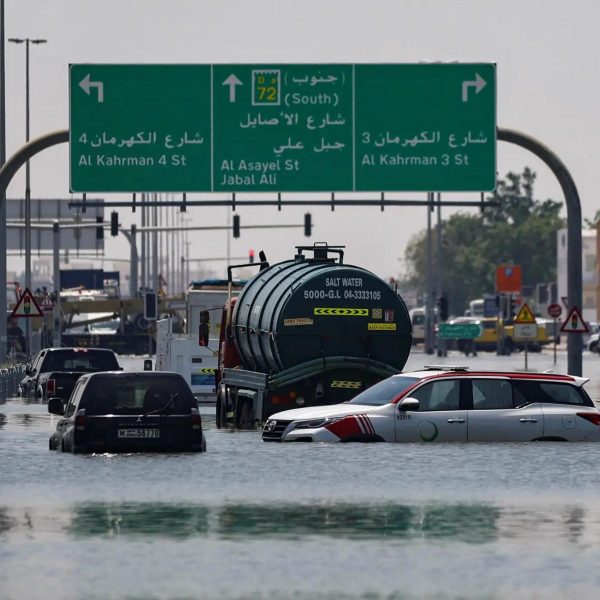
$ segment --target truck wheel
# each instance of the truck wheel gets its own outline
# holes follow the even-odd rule
[[[145,318],[143,314],[137,314],[134,319],[134,323],[135,327],[139,330],[145,331],[147,330],[149,326],[149,322]]]
[[[148,343],[147,339],[138,339],[140,340],[136,340],[134,348],[134,354],[137,355],[144,355],[148,353]]]
[[[248,429],[252,428],[253,424],[252,419],[252,412],[251,405],[250,401],[244,400],[240,405],[238,404],[236,412],[236,418],[237,426],[242,429]]]
[[[225,412],[220,392],[217,396],[216,405],[216,427],[219,429],[223,427],[225,423]]]

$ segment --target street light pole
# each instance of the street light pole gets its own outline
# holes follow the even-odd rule
[[[31,202],[30,179],[30,163],[27,159],[25,175],[26,180],[25,189],[25,287],[31,290],[32,285],[31,274]],[[20,44],[25,43],[26,53],[26,144],[30,139],[30,88],[29,67],[30,63],[29,52],[29,48],[30,44],[42,44],[47,42],[47,39],[31,38],[9,38],[8,41],[13,43]],[[30,320],[26,319],[26,336],[27,354],[30,355],[31,351],[31,329]],[[60,294],[60,289],[55,291]]]
[[[6,297],[7,275],[7,245],[5,232],[6,230],[6,195],[4,191],[0,191],[0,232],[4,232],[0,237],[0,357],[0,364],[4,363],[7,357],[7,327],[6,310],[7,306]],[[6,138],[5,131],[6,127],[5,120],[6,115],[5,106],[5,35],[4,0],[0,0],[0,166],[3,166],[6,160]]]

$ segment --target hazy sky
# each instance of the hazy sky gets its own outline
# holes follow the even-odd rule
[[[68,64],[73,63],[288,63],[373,62],[407,63],[425,61],[497,62],[497,125],[525,132],[541,141],[561,157],[574,178],[581,198],[584,217],[591,217],[600,206],[597,197],[600,152],[599,85],[597,62],[600,52],[600,3],[594,0],[386,0],[363,2],[352,0],[238,0],[234,1],[172,0],[5,0],[6,37],[47,38],[47,45],[31,46],[31,137],[69,126]],[[373,208],[340,208],[333,212],[324,208],[284,208],[279,214],[274,208],[240,208],[242,225],[300,223],[305,211],[313,212],[313,238],[304,238],[301,230],[249,230],[231,244],[232,256],[245,256],[249,248],[264,249],[272,262],[293,256],[293,245],[323,241],[346,246],[346,262],[362,265],[387,278],[401,273],[404,250],[411,236],[426,226],[425,208],[390,208],[383,212]],[[11,155],[25,140],[25,47],[6,43],[7,156]],[[67,144],[48,150],[32,161],[32,197],[69,197]],[[538,173],[537,197],[562,200],[561,190],[547,167],[527,151],[505,143],[498,143],[498,171],[501,176],[528,165]],[[222,231],[194,235],[190,257],[225,256],[226,238]],[[188,210],[197,225],[225,225],[226,208]],[[111,240],[107,256],[127,256],[127,243]],[[7,196],[23,197],[23,174],[14,179]],[[121,223],[129,224],[136,215],[121,208]],[[119,199],[123,196],[103,194],[106,199]],[[21,265],[11,259],[9,269]],[[222,270],[222,262],[210,266]]]

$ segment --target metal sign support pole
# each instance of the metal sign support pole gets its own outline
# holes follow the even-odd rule
[[[553,361],[554,367],[556,367],[557,359],[557,330],[558,332],[557,325],[557,320],[555,317],[553,320],[553,338],[554,336],[553,345]]]
[[[426,324],[424,348],[426,354],[433,354],[433,317],[432,296],[433,292],[432,253],[432,242],[431,219],[431,214],[433,206],[430,203],[427,208],[427,264],[426,287]],[[433,201],[433,193],[428,193],[428,200]]]
[[[55,293],[56,297],[54,303],[54,309],[53,314],[54,322],[53,326],[54,334],[54,346],[59,347],[61,346],[62,323],[61,316],[61,301],[60,292],[61,288],[60,275],[60,233],[58,220],[53,223],[53,280]]]

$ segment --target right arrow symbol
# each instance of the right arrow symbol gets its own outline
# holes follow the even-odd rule
[[[243,85],[241,81],[232,73],[222,84],[223,85],[229,86],[229,102],[235,102],[235,90],[237,85]]]
[[[475,80],[465,81],[462,82],[462,101],[467,103],[468,99],[469,88],[474,86],[475,90],[475,94],[478,94],[487,84],[485,80],[478,74],[476,72]]]

